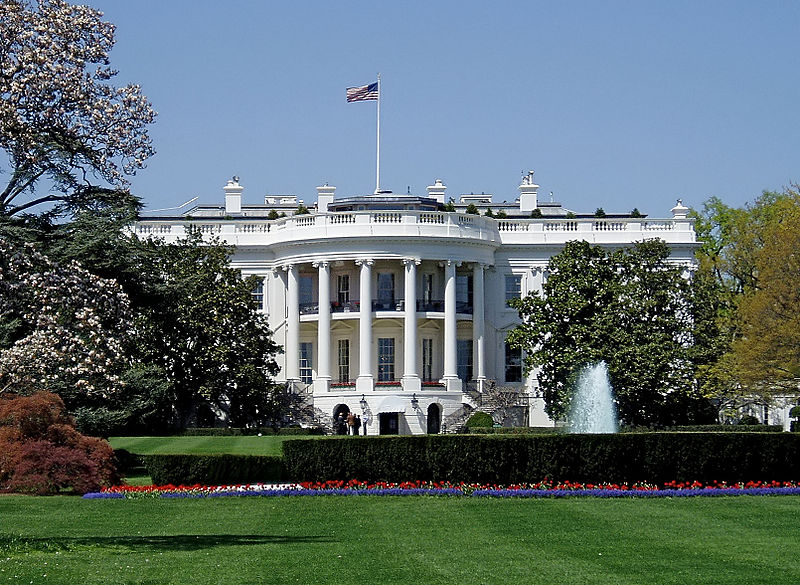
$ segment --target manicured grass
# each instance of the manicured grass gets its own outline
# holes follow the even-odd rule
[[[220,453],[250,455],[282,455],[281,444],[288,439],[307,439],[309,436],[290,436],[199,436],[155,437],[112,437],[109,441],[114,449],[125,449],[133,453],[142,454],[213,454]]]
[[[84,500],[68,497],[43,498],[0,496],[0,582],[68,584],[138,583],[143,584],[381,583],[470,584],[688,584],[796,584],[800,570],[797,552],[800,497],[748,497],[602,500],[598,499],[528,500],[416,497],[318,497],[114,500]]]

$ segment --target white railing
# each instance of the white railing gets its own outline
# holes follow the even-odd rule
[[[251,244],[268,245],[274,242],[298,240],[308,237],[295,232],[313,230],[313,237],[339,237],[344,233],[352,237],[389,236],[394,234],[471,239],[509,243],[565,242],[571,239],[585,239],[598,242],[631,242],[655,236],[654,231],[669,241],[695,242],[691,219],[669,219],[617,218],[611,219],[589,218],[494,218],[450,212],[418,211],[371,211],[367,210],[324,213],[294,216],[271,220],[202,219],[170,222],[162,220],[138,222],[133,228],[135,233],[149,237],[178,238],[184,236],[192,225],[205,236],[219,236],[233,244]]]

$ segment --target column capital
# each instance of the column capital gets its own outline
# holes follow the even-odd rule
[[[402,258],[402,262],[404,265],[408,265],[413,264],[417,266],[421,265],[421,259],[417,258],[406,257],[408,258]]]
[[[356,265],[361,266],[365,265],[367,266],[371,266],[374,264],[374,260],[370,258],[371,259],[356,259],[355,262]]]
[[[315,268],[328,268],[330,264],[331,263],[327,260],[319,260],[312,262],[312,266]]]
[[[279,266],[278,269],[283,271],[288,272],[297,267],[295,263],[286,263]]]
[[[453,265],[457,268],[459,267],[464,263],[461,261],[454,260],[450,259],[446,259],[448,260],[444,260],[440,261],[439,265],[442,267],[448,267]]]
[[[531,264],[530,269],[534,275],[540,274],[544,273],[547,267],[547,265],[532,265]]]

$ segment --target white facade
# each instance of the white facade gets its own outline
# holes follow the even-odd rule
[[[673,262],[691,266],[696,245],[692,221],[680,201],[667,219],[617,215],[598,217],[574,214],[554,203],[539,203],[531,174],[523,179],[518,200],[513,203],[493,203],[490,195],[464,195],[451,213],[444,210],[446,187],[438,179],[424,197],[386,193],[336,200],[334,186],[318,187],[318,205],[309,214],[292,215],[299,203],[295,196],[267,196],[263,205],[242,204],[242,188],[235,177],[225,188],[226,206],[197,206],[183,215],[142,217],[135,227],[136,234],[174,241],[184,236],[190,225],[235,247],[232,264],[245,274],[263,278],[263,290],[257,293],[269,318],[275,341],[284,347],[279,378],[308,393],[321,418],[328,421],[343,409],[362,415],[368,434],[442,432],[462,422],[469,410],[480,406],[490,387],[520,390],[516,410],[524,409],[523,424],[540,427],[554,424],[546,415],[533,378],[523,377],[520,355],[506,349],[505,336],[518,322],[517,312],[506,305],[506,299],[541,289],[549,258],[560,251],[566,242],[577,239],[616,248],[656,237],[670,244]],[[506,215],[502,219],[464,213],[469,204]],[[288,217],[266,219],[282,210]]]

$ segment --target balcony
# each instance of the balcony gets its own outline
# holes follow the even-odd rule
[[[372,311],[403,311],[405,304],[403,300],[372,300]]]
[[[417,312],[444,312],[444,300],[417,300]]]
[[[348,302],[333,301],[331,304],[331,313],[354,312],[358,312],[360,309],[360,303],[357,301],[346,301]]]

